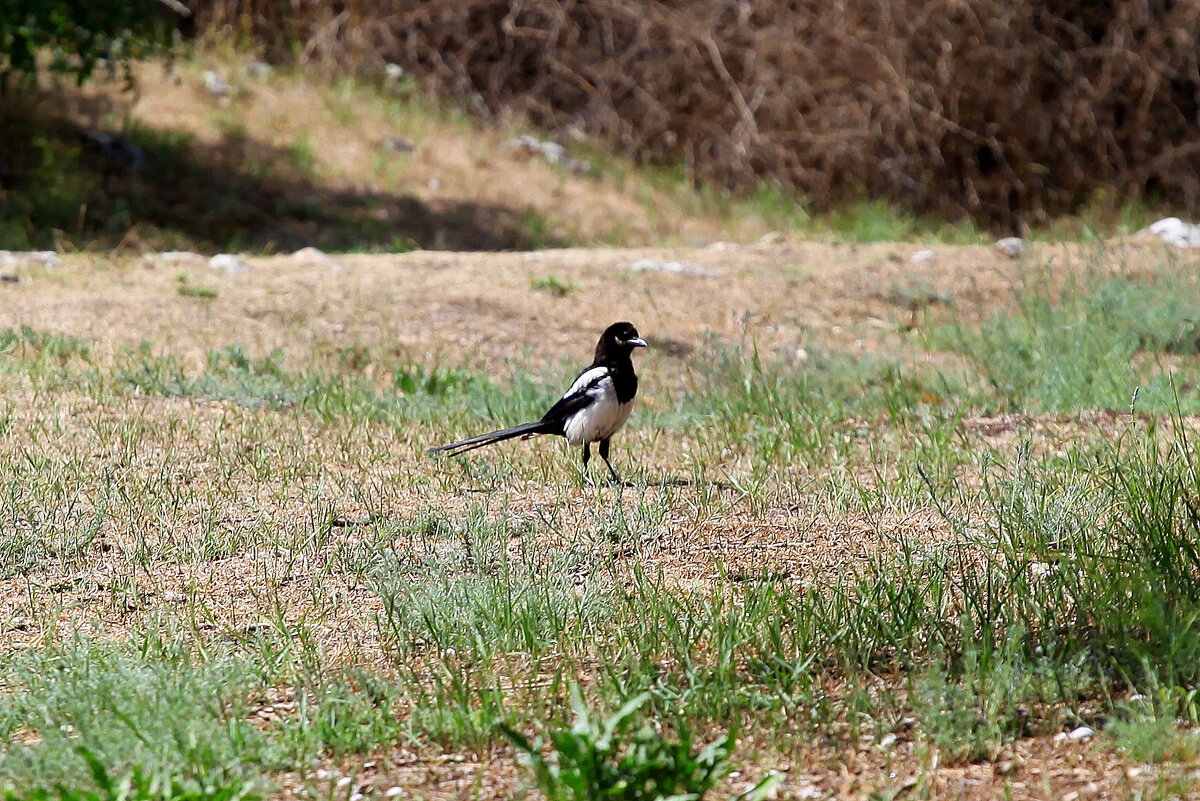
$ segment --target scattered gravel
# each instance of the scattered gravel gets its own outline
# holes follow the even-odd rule
[[[511,150],[539,155],[548,163],[563,168],[572,173],[583,175],[591,174],[593,168],[590,161],[575,159],[567,155],[566,148],[558,143],[540,140],[530,135],[524,135],[508,143]]]

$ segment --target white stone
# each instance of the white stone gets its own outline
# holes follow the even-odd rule
[[[50,267],[59,265],[60,259],[56,251],[14,251],[0,250],[0,266],[10,267],[27,266],[33,265]]]
[[[1200,247],[1200,225],[1185,222],[1176,217],[1168,217],[1155,222],[1139,233],[1154,235],[1167,244],[1180,248]]]
[[[158,260],[168,265],[189,265],[187,264],[200,265],[205,261],[204,257],[198,253],[187,251],[167,251],[157,255]],[[147,258],[152,259],[155,257],[149,254]]]
[[[1095,736],[1096,732],[1091,727],[1085,726],[1079,726],[1068,733],[1068,739],[1073,740],[1079,740],[1088,739]]]
[[[243,274],[250,271],[250,265],[237,255],[231,254],[217,254],[210,258],[209,263],[210,268],[216,270],[223,270],[233,274]]]
[[[203,73],[203,81],[206,89],[214,95],[220,97],[226,96],[230,93],[231,88],[221,75],[212,70],[208,70]]]
[[[1028,244],[1022,239],[1018,237],[1006,237],[999,240],[995,243],[995,248],[1000,252],[1010,258],[1017,258],[1025,252],[1028,248]]]
[[[933,260],[936,256],[935,251],[928,249],[924,249],[912,253],[909,257],[909,261],[913,263],[921,263]]]
[[[680,261],[662,261],[648,258],[644,258],[621,265],[624,267],[639,272],[647,271],[706,277],[713,277],[720,273],[692,264]]]
[[[1055,735],[1053,739],[1056,742],[1085,740],[1095,736],[1095,732],[1091,727],[1085,726],[1080,726],[1069,732],[1061,732]]]
[[[509,148],[513,150],[522,151],[540,155],[547,163],[565,168],[569,171],[579,174],[587,174],[591,172],[592,166],[590,162],[569,157],[566,148],[560,144],[550,141],[543,141],[529,135],[523,135],[509,142]]]
[[[324,262],[329,261],[329,257],[324,252],[317,248],[309,246],[299,249],[292,254],[292,258],[301,262]]]

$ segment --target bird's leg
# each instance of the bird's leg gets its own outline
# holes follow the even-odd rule
[[[604,461],[610,472],[613,483],[623,483],[609,461],[609,448],[610,440],[605,439],[600,441],[599,446],[599,454]]]
[[[583,446],[582,459],[582,471],[585,478],[587,474],[587,467],[590,457],[590,443],[585,442]]]

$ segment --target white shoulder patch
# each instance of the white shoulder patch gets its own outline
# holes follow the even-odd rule
[[[562,397],[566,397],[585,391],[590,395],[597,390],[601,390],[606,386],[611,386],[612,382],[609,368],[602,366],[587,369],[579,375]]]

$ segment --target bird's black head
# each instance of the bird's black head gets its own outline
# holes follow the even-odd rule
[[[596,349],[596,363],[604,363],[616,358],[627,358],[634,348],[641,347],[648,347],[647,342],[640,337],[635,327],[630,322],[618,322],[609,326],[601,336]]]

